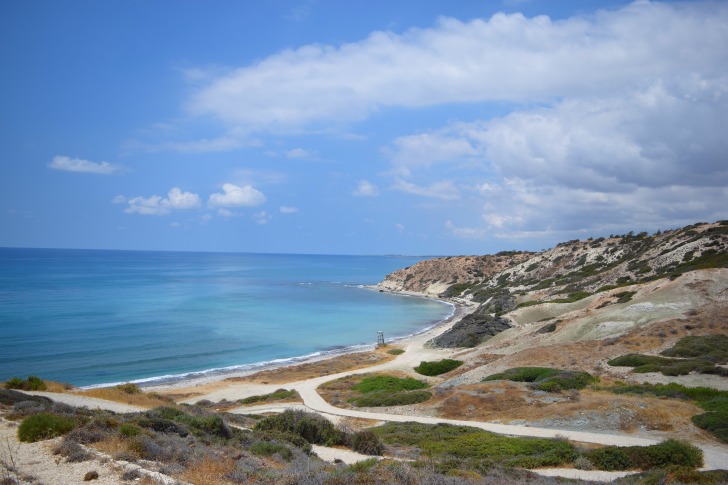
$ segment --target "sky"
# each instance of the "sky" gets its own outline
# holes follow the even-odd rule
[[[304,1],[80,0],[8,0],[0,5],[0,247],[28,247],[336,254],[389,254],[434,255],[486,254],[504,250],[543,250],[565,240],[667,229],[728,218],[728,2],[568,1],[522,0],[445,2],[433,0]]]

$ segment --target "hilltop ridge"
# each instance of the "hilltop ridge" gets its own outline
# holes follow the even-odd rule
[[[503,251],[494,255],[472,256],[455,256],[429,259],[387,275],[379,286],[390,291],[413,291],[435,296],[458,297],[483,303],[492,296],[492,289],[508,288],[513,292],[539,291],[543,297],[569,293],[575,291],[594,291],[606,285],[618,285],[630,282],[642,282],[666,276],[676,277],[685,271],[717,267],[728,267],[728,220],[711,223],[700,223],[651,235],[645,232],[562,242],[544,252]]]
[[[548,250],[539,252],[504,251],[493,255],[434,258],[391,273],[378,286],[382,290],[418,292],[426,295],[447,298],[477,306],[474,312],[449,331],[431,343],[436,346],[455,347],[473,347],[511,326],[516,316],[503,316],[518,308],[547,303],[572,303],[596,294],[608,297],[601,308],[629,297],[629,287],[664,278],[675,280],[685,273],[695,270],[728,267],[728,220],[709,223],[700,223],[651,235],[645,232],[562,242]],[[610,291],[625,288],[622,292]]]

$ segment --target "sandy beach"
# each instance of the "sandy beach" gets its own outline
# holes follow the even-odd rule
[[[387,331],[383,329],[387,346],[378,350],[375,343],[368,346],[343,350],[339,353],[319,355],[283,364],[271,363],[249,370],[236,370],[183,379],[173,383],[142,385],[145,391],[161,393],[178,399],[182,396],[181,402],[194,403],[203,399],[215,402],[224,400],[233,401],[256,395],[266,394],[280,388],[293,389],[295,383],[309,380],[314,377],[321,377],[344,373],[348,375],[381,370],[410,370],[422,361],[446,358],[462,351],[429,348],[425,347],[426,342],[448,330],[466,315],[474,311],[475,307],[461,302],[446,300],[415,292],[395,292],[398,294],[412,297],[433,299],[451,305],[453,309],[451,314],[445,319],[410,336],[392,339],[386,339]],[[400,348],[405,350],[404,354],[395,357],[385,352],[392,348]],[[372,290],[390,292],[376,287],[368,287]]]

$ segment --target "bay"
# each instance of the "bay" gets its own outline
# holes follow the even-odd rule
[[[395,256],[344,256],[46,249],[0,248],[0,380],[31,375],[81,386],[133,381],[142,382],[166,382],[194,375],[245,369],[272,362],[286,362],[305,356],[338,351],[376,342],[376,332],[382,330],[387,338],[408,336],[449,316],[451,307],[437,301],[382,293],[366,288],[396,269],[414,264],[423,258]]]

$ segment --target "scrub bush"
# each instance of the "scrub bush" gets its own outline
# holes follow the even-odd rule
[[[459,367],[463,364],[463,361],[448,359],[442,359],[444,360],[430,362],[426,361],[422,361],[419,366],[415,367],[414,369],[417,373],[428,376],[435,376],[447,373]]]
[[[46,390],[46,385],[43,380],[36,376],[31,375],[25,380],[18,377],[14,377],[9,380],[5,383],[5,389],[15,389],[31,391],[41,391]]]
[[[69,432],[75,427],[76,423],[71,419],[53,414],[47,413],[40,413],[29,416],[23,420],[18,428],[18,439],[22,442],[34,442],[52,438],[62,435]]]

